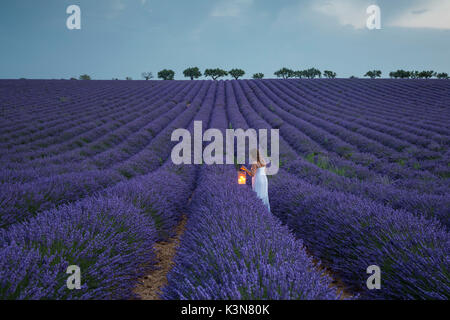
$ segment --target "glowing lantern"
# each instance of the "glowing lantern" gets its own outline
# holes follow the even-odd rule
[[[238,176],[238,184],[243,185],[247,184],[246,183],[246,173],[241,171],[239,171]]]

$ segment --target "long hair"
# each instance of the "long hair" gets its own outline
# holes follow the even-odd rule
[[[266,165],[266,163],[264,159],[261,155],[259,149],[253,149],[252,152],[255,156],[256,153],[256,163],[257,167],[265,167]]]

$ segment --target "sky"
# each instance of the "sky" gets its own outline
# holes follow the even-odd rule
[[[184,79],[182,72],[187,67],[198,66],[201,70],[218,67],[227,70],[239,68],[246,70],[245,78],[249,78],[255,73],[260,72],[273,79],[273,73],[282,67],[300,70],[312,67],[335,71],[339,77],[362,76],[369,70],[382,70],[385,77],[391,71],[399,69],[412,70],[431,70],[450,73],[450,0],[225,0],[0,0],[0,78],[58,79],[76,77],[86,73],[94,79],[126,78],[141,79],[141,73],[150,71],[156,76],[158,71],[165,68],[175,70],[175,79]],[[69,5],[79,5],[81,12],[81,30],[69,30],[65,23],[70,15],[65,12]],[[381,29],[370,30],[365,26],[369,15],[365,10],[371,5],[378,5],[381,10]]]

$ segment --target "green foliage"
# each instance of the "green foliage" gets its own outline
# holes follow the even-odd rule
[[[408,72],[402,70],[398,70],[398,71],[390,73],[391,77],[396,78],[408,78],[408,77],[404,76],[403,77],[400,75],[408,73],[410,78],[413,79],[428,79],[433,77],[437,77],[439,79],[449,79],[449,78],[447,73],[438,73],[431,70],[429,71],[410,71]],[[404,73],[401,72],[403,71]]]
[[[347,176],[347,172],[346,172],[345,168],[342,168],[332,165],[327,157],[319,154],[313,153],[306,155],[305,160],[306,160],[311,163],[324,170],[327,170],[341,176]]]
[[[382,73],[382,71],[378,70],[372,70],[374,71],[369,71],[363,76],[368,77],[372,79],[379,78],[380,78]]]
[[[404,78],[419,79],[423,79],[423,78],[427,79],[437,75],[434,71],[422,71],[420,72],[416,70],[417,71],[409,71],[397,70],[396,72],[392,72],[391,71],[390,76],[394,78]]]
[[[158,72],[158,77],[159,79],[168,80],[173,80],[174,78],[175,72],[172,70],[168,69],[164,69]]]
[[[256,73],[254,74],[253,75],[253,79],[262,79],[264,78],[264,74],[262,73]]]
[[[420,72],[418,71],[410,71],[410,78],[413,79],[418,79],[419,77]]]
[[[315,68],[310,68],[310,69],[294,71],[293,73],[293,77],[299,78],[303,78],[304,77],[309,79],[313,79],[317,77],[319,77],[320,78],[322,74],[321,71]]]
[[[316,77],[322,78],[321,77],[322,74],[321,71],[315,68],[309,68],[311,69],[304,70],[304,74],[306,78],[310,79],[314,79]]]
[[[294,75],[294,71],[290,69],[286,68],[282,68],[274,73],[274,75],[278,77],[282,77],[283,79],[292,78]]]
[[[305,71],[303,70],[297,70],[299,71],[294,71],[293,76],[293,77],[301,79],[301,78],[305,77]]]
[[[419,78],[421,78],[428,79],[433,77],[436,73],[433,71],[423,71],[419,73]]]
[[[216,80],[221,77],[229,75],[228,74],[228,72],[224,70],[219,68],[214,68],[216,69],[206,69],[204,73],[204,74],[207,78],[209,76],[214,80]]]
[[[331,79],[332,79],[336,78],[337,74],[334,72],[327,70],[326,70],[323,72],[324,76],[325,77]]]
[[[450,79],[449,75],[446,73],[439,73],[435,75],[437,76],[436,77],[439,79]]]
[[[153,78],[153,76],[152,72],[144,72],[140,75],[142,75],[142,78],[146,79],[144,80],[149,80]]]
[[[405,78],[409,78],[411,77],[413,72],[409,71],[402,70],[398,70],[394,72],[390,72],[389,75],[392,78],[400,78],[404,79]]]
[[[202,74],[198,67],[191,67],[189,68],[188,68],[183,71],[183,75],[186,77],[188,77],[192,80],[196,79],[202,76]]]
[[[82,75],[78,78],[81,80],[91,80],[91,77],[89,75],[85,74]]]
[[[245,71],[241,69],[233,69],[228,72],[229,74],[230,75],[235,78],[236,81],[239,77],[241,77],[245,75]]]

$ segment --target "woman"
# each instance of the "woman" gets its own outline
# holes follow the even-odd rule
[[[256,163],[251,166],[252,185],[252,189],[256,192],[257,195],[263,202],[268,208],[270,213],[270,207],[268,195],[268,180],[266,174],[266,164],[264,160],[261,156],[259,150],[252,150],[252,156],[254,160],[256,157]]]

